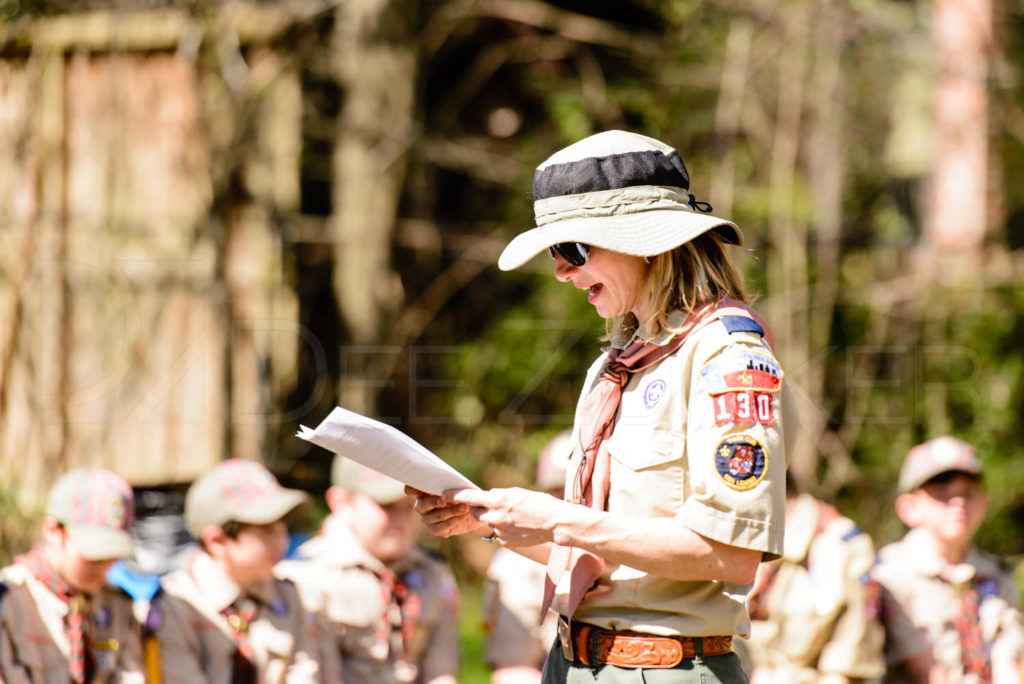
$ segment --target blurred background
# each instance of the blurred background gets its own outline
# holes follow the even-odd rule
[[[583,373],[600,348],[603,325],[578,291],[554,281],[546,257],[510,274],[497,271],[496,257],[509,238],[532,224],[531,178],[535,166],[558,148],[599,130],[624,127],[675,145],[690,167],[693,192],[746,231],[740,260],[778,341],[778,354],[799,397],[803,435],[790,467],[801,486],[835,503],[883,545],[904,532],[892,511],[897,469],[910,445],[949,432],[978,446],[993,506],[978,541],[1015,562],[1024,552],[1024,469],[1013,466],[1024,440],[1024,192],[1024,24],[1020,0],[389,0],[0,0],[0,561],[31,544],[43,497],[58,474],[77,464],[103,464],[127,477],[154,512],[173,508],[190,479],[227,456],[263,459],[286,483],[318,493],[326,487],[330,455],[294,437],[299,424],[316,425],[338,404],[396,425],[484,486],[530,484],[543,442],[569,425]],[[456,562],[466,604],[468,682],[479,663],[474,593],[491,549],[475,540],[427,541]]]

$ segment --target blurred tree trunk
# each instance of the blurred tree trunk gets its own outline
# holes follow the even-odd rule
[[[933,5],[932,34],[938,69],[934,104],[935,142],[932,180],[924,226],[926,238],[931,245],[942,250],[976,254],[982,245],[988,222],[987,211],[989,194],[988,151],[989,112],[987,87],[992,39],[992,0],[937,0]]]
[[[334,154],[334,179],[332,228],[336,257],[334,289],[353,347],[342,352],[341,403],[352,410],[373,414],[383,366],[391,364],[396,351],[380,346],[385,318],[400,308],[404,297],[397,274],[391,269],[390,254],[405,174],[407,151],[419,132],[413,117],[417,58],[412,20],[418,5],[410,0],[356,0],[340,4],[335,21],[334,50],[343,96],[343,109]]]

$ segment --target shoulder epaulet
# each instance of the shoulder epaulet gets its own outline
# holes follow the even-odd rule
[[[719,319],[730,334],[741,332],[753,332],[758,334],[763,337],[766,334],[763,328],[755,319],[745,316],[731,315],[723,316]]]

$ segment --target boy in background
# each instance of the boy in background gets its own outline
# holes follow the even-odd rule
[[[286,516],[309,498],[304,492],[283,488],[263,465],[250,460],[232,459],[221,463],[197,479],[186,494],[184,513],[188,529],[201,546],[184,567],[165,576],[147,622],[158,636],[164,683],[310,682],[337,681],[337,665],[320,651],[314,617],[302,608],[296,588],[288,581],[273,578],[273,569],[287,548]]]
[[[946,435],[911,448],[900,473],[896,515],[911,529],[901,541],[883,547],[875,574],[930,645],[935,672],[932,681],[946,681],[950,684],[1019,684],[1021,680],[1021,658],[1024,651],[1024,633],[1019,606],[1019,594],[1009,570],[996,556],[977,550],[972,541],[987,512],[988,501],[982,486],[982,465],[972,445]],[[907,660],[906,641],[890,629],[885,650],[889,664],[886,682],[904,682],[906,675],[900,667]]]
[[[342,456],[335,456],[326,501],[330,510],[320,534],[298,548],[298,559],[279,564],[278,574],[295,580],[308,610],[325,615],[333,629],[334,646],[340,654],[345,684],[396,684],[402,682],[420,682],[424,684],[455,684],[459,659],[457,607],[458,597],[454,579],[445,562],[414,542],[421,523],[413,509],[413,498],[405,494],[403,484]]]
[[[115,560],[133,556],[133,546],[129,531],[135,509],[132,488],[118,475],[100,468],[78,468],[62,476],[50,490],[42,527],[42,542],[0,572],[0,681],[15,684],[26,682],[101,682],[140,684],[144,681],[140,629],[133,613],[131,596],[107,582],[106,573]]]
[[[557,633],[557,613],[549,610],[542,622],[540,616],[546,572],[545,566],[504,547],[498,547],[488,567],[483,602],[484,629],[487,633],[487,660],[492,669],[491,684],[540,684],[542,667]],[[567,467],[572,450],[571,431],[566,430],[553,437],[542,450],[538,458],[536,488],[561,498],[564,490]]]
[[[845,684],[872,681],[884,673],[883,645],[885,632],[879,619],[881,589],[868,577],[876,557],[871,537],[832,506],[798,490],[794,481],[787,476],[786,524],[783,557],[760,565],[754,585],[747,597],[752,632],[748,640],[736,640],[737,651],[745,656],[748,648],[751,684]]]

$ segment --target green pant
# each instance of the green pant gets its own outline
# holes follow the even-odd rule
[[[543,667],[542,684],[591,684],[597,682],[601,684],[640,684],[644,683],[665,684],[747,684],[748,680],[741,667],[739,656],[734,653],[705,657],[699,654],[693,658],[684,659],[677,667],[666,669],[635,669],[604,665],[593,668],[569,661],[564,657],[559,640],[556,639]]]

